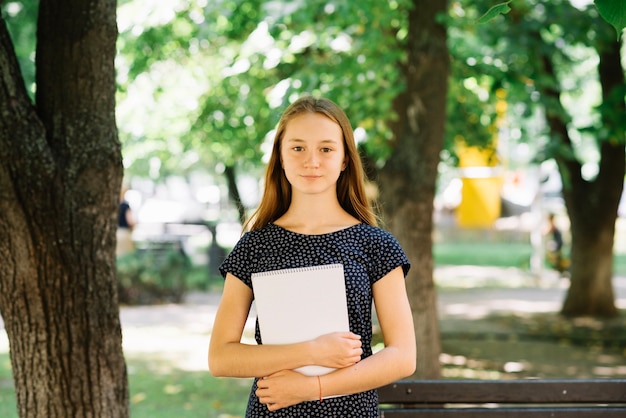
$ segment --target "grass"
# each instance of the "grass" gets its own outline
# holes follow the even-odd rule
[[[4,418],[17,418],[18,416],[16,405],[16,400],[11,367],[9,355],[6,353],[0,353],[0,416]]]
[[[245,401],[248,396],[251,384],[250,379],[227,379],[215,378],[205,371],[189,371],[176,369],[162,360],[153,360],[142,358],[127,358],[129,368],[130,408],[132,418],[194,418],[201,417],[212,418],[243,417],[245,412]]]
[[[532,249],[529,244],[517,243],[509,243],[505,244],[496,242],[475,243],[477,242],[448,242],[435,244],[433,248],[433,257],[436,265],[467,265],[486,266],[507,267],[528,268]]]
[[[492,331],[483,333],[469,332],[456,335],[445,335],[442,339],[442,375],[447,378],[503,379],[532,377],[537,378],[585,378],[616,377],[623,378],[626,374],[626,339],[622,330],[626,327],[626,312],[622,312],[617,318],[602,320],[588,318],[566,319],[555,313],[496,315],[483,320]],[[498,242],[468,242],[459,241],[434,244],[433,255],[436,266],[478,266],[513,267],[528,271],[532,249],[530,244]],[[522,276],[517,278],[512,274],[504,278],[465,278],[461,276],[454,277],[454,283],[438,281],[438,289],[448,292],[453,287],[494,287],[529,286],[533,283]],[[626,254],[619,252],[614,254],[613,275],[626,276]],[[467,330],[473,328],[472,320],[467,320]],[[462,286],[465,279],[469,286]]]
[[[456,242],[450,242],[436,243],[433,247],[433,257],[436,266],[461,265],[507,267],[513,267],[528,270],[530,263],[529,261],[532,253],[532,248],[529,243],[510,242],[512,243],[500,242],[470,242],[458,241]],[[622,253],[614,253],[614,275],[626,276],[626,254]]]
[[[626,336],[623,331],[626,324],[626,311],[614,318],[604,319],[585,317],[567,319],[554,312],[521,313],[515,312],[506,314],[492,314],[481,320],[481,331],[472,330],[474,320],[462,320],[467,326],[445,334],[442,339],[442,364],[444,377],[490,379],[535,378],[624,378],[626,374]]]
[[[513,333],[502,339],[487,336],[483,339],[447,338],[442,339],[442,377],[453,379],[482,379],[487,380],[500,379],[504,380],[528,378],[559,379],[609,378],[624,378],[626,371],[624,364],[624,354],[617,350],[610,350],[597,345],[586,346],[573,344],[568,341],[558,341],[530,340]]]

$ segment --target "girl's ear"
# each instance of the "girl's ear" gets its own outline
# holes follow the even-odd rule
[[[341,171],[343,171],[347,168],[349,161],[348,157],[346,156],[344,159],[342,166]]]

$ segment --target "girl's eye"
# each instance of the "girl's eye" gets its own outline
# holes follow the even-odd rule
[[[332,151],[331,148],[323,148],[321,150],[323,153],[327,153]]]
[[[302,151],[305,149],[301,146],[296,146],[292,148],[294,149],[292,150],[297,151]]]

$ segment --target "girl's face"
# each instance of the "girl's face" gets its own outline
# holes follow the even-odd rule
[[[285,174],[292,187],[292,193],[314,194],[331,193],[336,197],[336,184],[341,172],[346,166],[346,158],[341,127],[335,122],[322,114],[316,113],[303,113],[293,118],[287,123],[281,144],[280,157]]]

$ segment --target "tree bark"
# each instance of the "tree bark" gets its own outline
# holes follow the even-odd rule
[[[115,78],[114,63],[117,32],[115,0],[49,0],[39,2],[38,41],[36,54],[37,78],[36,106],[28,98],[4,20],[0,19],[0,237],[0,310],[9,340],[19,417],[128,417],[128,390],[117,299],[115,248],[116,215],[122,174],[121,153],[115,121]]]
[[[441,351],[435,288],[433,278],[432,239],[434,201],[440,151],[443,147],[449,62],[446,28],[438,23],[438,15],[447,12],[447,0],[423,2],[415,0],[409,14],[409,33],[406,47],[407,62],[403,70],[407,89],[393,102],[398,119],[391,124],[395,141],[392,155],[380,172],[380,191],[386,225],[398,238],[412,263],[412,267],[407,278],[407,287],[412,307],[418,351],[416,378],[439,378],[441,373],[439,358]]]

